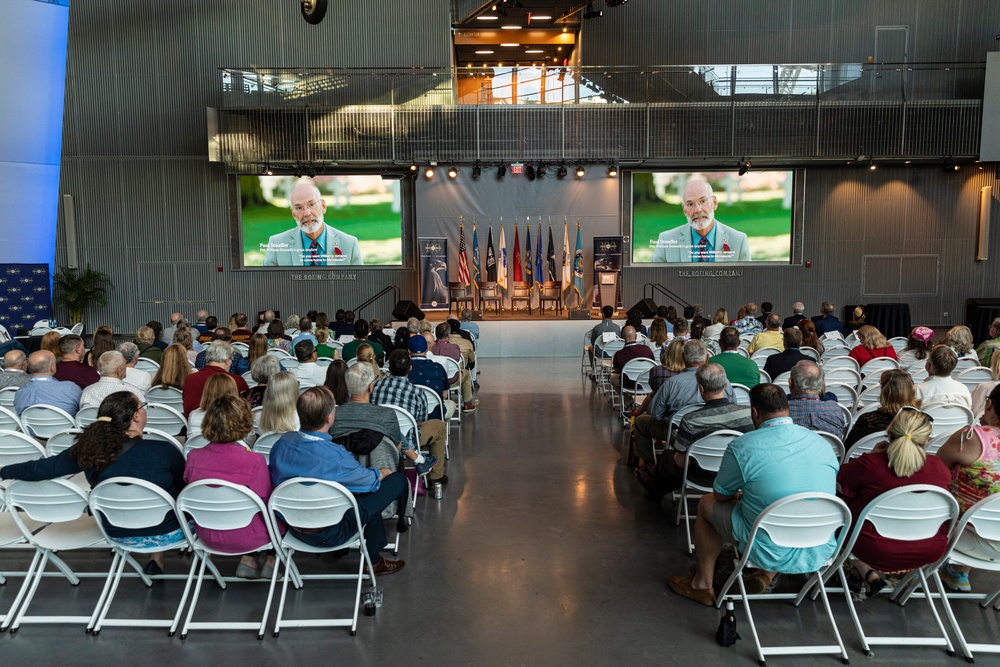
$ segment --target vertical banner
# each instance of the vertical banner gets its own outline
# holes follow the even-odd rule
[[[421,276],[421,309],[436,309],[447,308],[449,304],[448,279],[448,254],[446,238],[418,238]]]
[[[38,320],[49,320],[52,314],[51,304],[49,268],[47,264],[0,264],[0,324],[6,327],[12,337],[18,335],[18,329],[31,329]],[[65,323],[67,327],[75,323]]]
[[[617,272],[617,290],[614,307],[622,308],[621,293],[621,285],[623,246],[623,236],[595,236],[593,240],[594,244],[594,284],[593,307],[600,307],[600,277],[602,273]]]

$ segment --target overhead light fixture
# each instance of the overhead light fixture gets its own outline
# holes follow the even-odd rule
[[[497,179],[501,179],[505,176],[506,170],[506,164],[499,164],[497,170]]]
[[[522,29],[522,27],[517,25],[505,25],[501,27],[501,29],[506,30],[518,30]]]
[[[478,50],[474,52],[476,54],[483,55],[487,55],[492,54],[495,52],[492,50]]]
[[[558,179],[562,179],[566,177],[568,173],[567,167],[563,164],[561,164],[558,169],[557,174]]]
[[[585,12],[583,13],[583,17],[585,20],[589,20],[603,17],[603,10],[599,9],[595,10],[592,3],[588,3]]]
[[[518,43],[501,43],[500,46],[503,47],[518,47],[521,45]]]
[[[948,157],[944,163],[943,170],[947,172],[956,171],[960,171],[960,166],[954,163],[951,157]]]
[[[527,54],[537,54],[544,53],[544,50],[540,49],[529,49],[524,52]]]
[[[296,164],[295,168],[293,173],[296,178],[301,178],[302,174],[302,168],[301,164]]]
[[[608,168],[608,176],[615,179],[618,175],[618,169],[617,165],[613,164]]]
[[[310,179],[311,178],[315,178],[317,172],[314,166],[309,166],[307,173]]]
[[[738,176],[743,176],[750,170],[751,164],[749,160],[743,159],[739,164]]]
[[[262,171],[262,175],[271,175],[274,173],[273,172],[270,167],[269,164],[265,163],[265,164]]]
[[[456,179],[458,175],[458,171],[456,167],[452,166],[447,170],[447,174],[448,178],[452,180]]]
[[[471,174],[471,175],[473,179],[477,179],[480,177],[481,173],[481,168],[479,164],[477,163],[473,168]]]
[[[424,175],[425,179],[429,180],[433,178],[435,172],[434,168],[429,166],[425,170]]]
[[[415,163],[409,165],[409,170],[411,173],[415,173],[418,169],[418,167]]]
[[[583,178],[585,174],[585,169],[583,165],[582,164],[577,166],[575,174],[577,178]]]
[[[531,20],[535,21],[536,20],[543,21],[552,19],[552,16],[548,15],[536,15],[532,14],[531,19]]]
[[[500,18],[498,16],[486,15],[481,15],[477,17],[477,20],[492,21],[497,20]]]
[[[874,171],[877,167],[872,158],[869,161],[869,170]]]
[[[536,173],[535,169],[533,165],[529,164],[525,169],[525,175],[529,181],[534,181],[536,177]]]

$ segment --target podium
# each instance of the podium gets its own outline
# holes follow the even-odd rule
[[[619,271],[598,271],[598,291],[600,306],[610,305],[614,309],[616,308],[618,288]]]

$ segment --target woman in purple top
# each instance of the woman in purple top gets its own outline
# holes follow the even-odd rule
[[[208,407],[202,423],[202,433],[211,443],[202,448],[192,450],[188,455],[184,475],[185,482],[189,483],[206,479],[219,479],[248,487],[266,503],[272,490],[272,486],[266,459],[260,454],[252,452],[237,442],[248,435],[253,427],[252,413],[246,401],[239,397],[223,394]],[[270,540],[263,516],[257,515],[245,528],[233,530],[214,530],[196,526],[197,535],[212,549],[232,553],[246,553],[255,551],[268,544]],[[274,565],[274,555],[261,552],[255,555],[243,555],[235,576],[251,579],[270,576]]]

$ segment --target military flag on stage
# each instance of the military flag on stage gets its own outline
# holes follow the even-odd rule
[[[476,223],[473,222],[473,281],[477,286],[482,279],[480,257]]]
[[[507,254],[504,230],[501,216],[499,231],[499,259],[497,269],[497,282],[499,287],[505,290],[507,289]]]
[[[551,220],[549,220],[548,229],[548,240],[546,257],[547,263],[547,281],[551,282],[555,282],[557,278],[554,243],[551,224]]]
[[[570,257],[568,235],[568,223],[564,218],[564,236],[563,253],[561,278],[563,291],[567,290],[570,286],[572,271],[571,272]]]
[[[583,303],[583,280],[584,276],[583,267],[583,252],[580,225],[578,221],[577,226],[577,237],[575,254],[574,258],[573,279],[573,286],[580,298],[581,306]]]
[[[544,283],[542,244],[542,227],[539,216],[538,232],[534,265],[535,273],[534,277],[535,285],[540,291]]]
[[[486,280],[490,282],[497,282],[497,267],[496,256],[494,248],[492,228],[492,222],[491,220],[488,231],[488,240],[486,254]]]
[[[530,229],[530,217],[526,228],[526,248],[524,264],[525,272],[524,280],[528,283],[529,290],[533,287],[534,281],[534,269]]]
[[[464,230],[464,224],[460,223],[459,263],[458,276],[459,281],[465,286],[470,285],[470,280],[466,250],[466,244]]]
[[[522,271],[520,247],[518,229],[517,223],[515,221],[515,232],[513,254],[513,282],[518,283],[523,281],[522,276]]]

